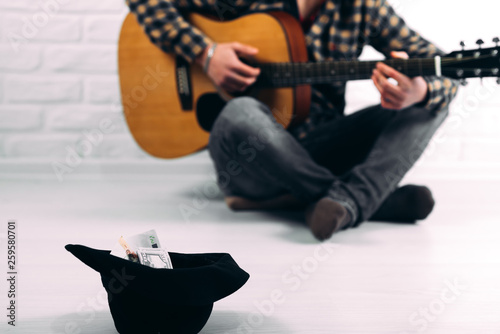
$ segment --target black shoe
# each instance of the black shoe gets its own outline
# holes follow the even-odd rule
[[[432,211],[435,204],[431,191],[426,186],[406,185],[395,190],[382,204],[379,208],[369,219],[369,221],[377,221],[404,222],[411,223],[416,221],[425,219]]]

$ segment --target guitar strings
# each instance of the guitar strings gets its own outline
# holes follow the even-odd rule
[[[360,79],[367,79],[373,69],[379,61],[324,61],[326,62],[310,63],[289,62],[287,63],[262,63],[262,70],[267,74],[271,74],[270,79],[274,86],[279,86],[304,83],[309,84],[330,82],[335,81],[346,81]],[[423,75],[428,71],[431,76],[435,70],[435,62],[434,58],[416,58],[408,60],[402,59],[390,59],[383,62],[394,67],[398,67],[398,70],[407,74]],[[466,57],[461,59],[448,57],[442,58],[441,63],[447,66],[442,68],[444,72],[449,73],[452,71],[462,70],[466,73],[473,72],[479,70],[487,72],[490,69],[479,68],[469,69],[450,67],[449,65],[455,63],[463,63],[468,61],[488,58],[491,55],[483,55],[479,57]],[[492,74],[496,72],[491,70]]]

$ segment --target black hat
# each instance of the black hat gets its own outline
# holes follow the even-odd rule
[[[198,333],[206,323],[211,313],[214,302],[231,294],[244,285],[250,275],[240,268],[229,254],[221,253],[191,254],[169,253],[174,269],[155,269],[111,255],[109,251],[93,249],[82,245],[66,245],[65,248],[84,263],[100,273],[102,283],[107,292],[110,309],[116,328],[120,334],[175,333]]]

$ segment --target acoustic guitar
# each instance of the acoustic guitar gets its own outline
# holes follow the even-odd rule
[[[188,64],[183,58],[164,52],[151,42],[133,15],[129,13],[123,24],[119,41],[119,73],[123,108],[128,127],[139,146],[151,155],[161,158],[172,158],[181,157],[201,150],[206,147],[211,127],[218,114],[228,100],[235,97],[217,88],[199,66]],[[311,85],[352,80],[369,79],[378,61],[355,61],[309,62],[303,33],[300,23],[292,16],[283,12],[254,13],[231,21],[218,21],[199,14],[190,14],[188,20],[214,41],[220,43],[238,41],[258,48],[259,52],[251,64],[260,68],[261,73],[257,81],[246,94],[254,96],[269,106],[278,122],[286,127],[302,121],[308,114],[310,103]],[[426,59],[390,59],[383,62],[410,77],[432,75],[461,79],[473,77],[499,77],[500,60],[498,38],[494,38],[495,47],[456,51],[445,56]]]

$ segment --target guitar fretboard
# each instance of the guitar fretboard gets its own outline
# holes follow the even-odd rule
[[[382,62],[402,73],[410,77],[429,75],[436,75],[435,58],[418,58],[409,60],[401,59],[391,59],[383,61],[348,61],[293,63],[263,63],[258,65],[261,70],[261,75],[259,79],[259,86],[268,87],[287,87],[305,84],[318,84],[331,83],[337,81],[361,80],[371,78],[373,69],[376,68],[377,63]]]

